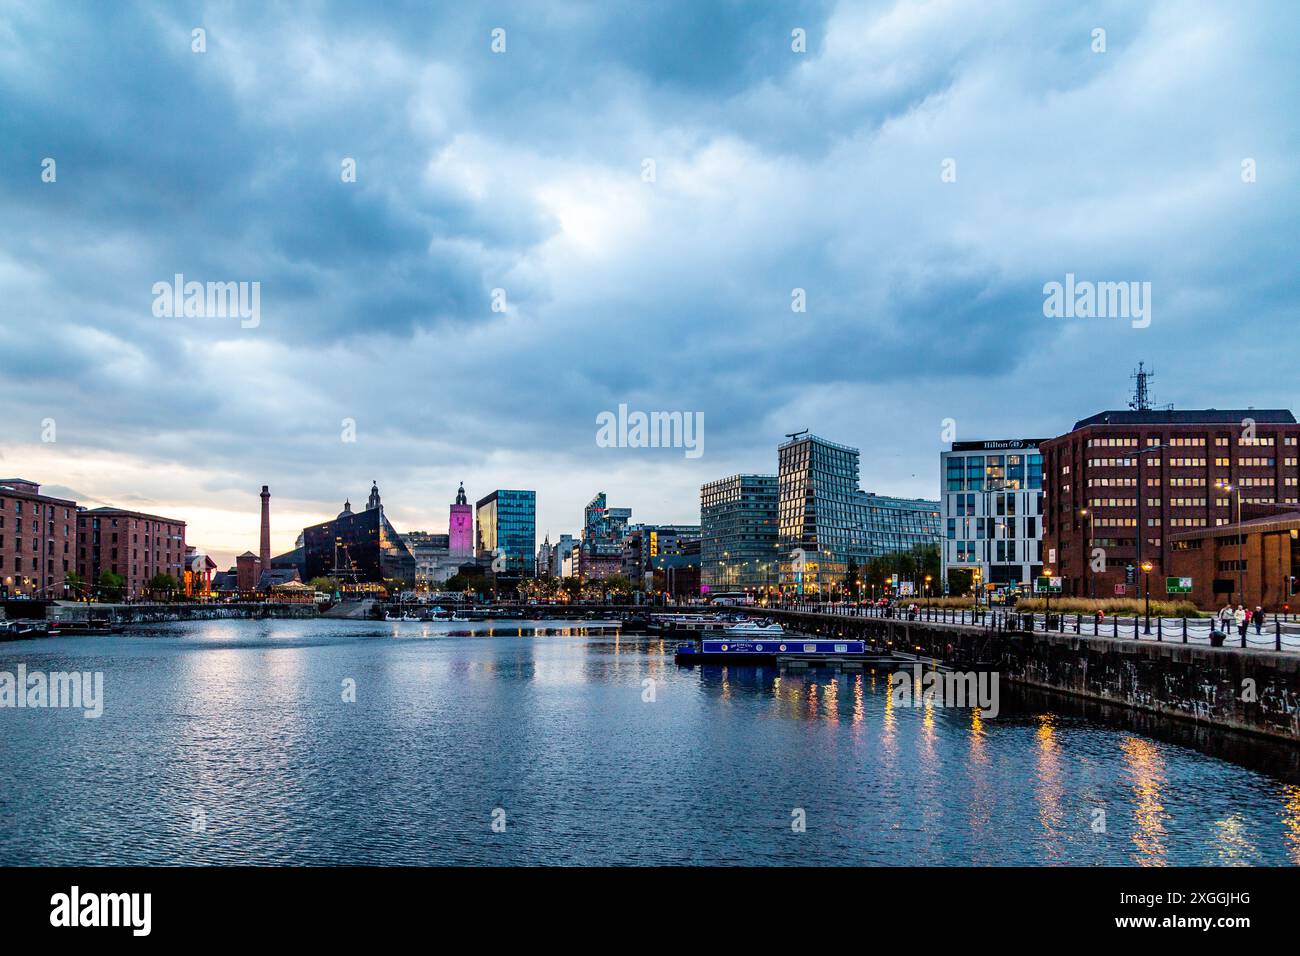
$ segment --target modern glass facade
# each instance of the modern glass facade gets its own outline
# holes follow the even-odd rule
[[[416,561],[410,550],[385,517],[382,507],[378,506],[354,513],[348,507],[334,520],[306,528],[303,532],[303,564],[301,575],[306,582],[318,576],[336,576],[344,583],[371,583],[396,582],[403,586],[411,586],[415,583]]]
[[[903,551],[919,545],[936,545],[940,534],[939,501],[885,497],[863,492],[859,487],[859,450],[806,434],[778,446],[780,581],[782,587],[802,592],[815,592],[845,581],[850,560],[859,565],[876,556]]]
[[[780,553],[778,549],[777,521],[778,485],[775,475],[737,475],[704,484],[701,489],[701,585],[713,592],[773,587],[778,583]]]
[[[978,569],[983,584],[1029,584],[1042,568],[1043,461],[1037,438],[978,442],[956,442],[940,456],[944,534],[943,557],[945,576],[949,568]]]
[[[584,510],[584,518],[583,541],[604,541],[621,542],[627,532],[632,510],[628,508],[608,508],[606,494],[600,491],[588,504]]]
[[[864,516],[865,550],[852,556],[856,561],[893,553],[909,551],[916,546],[937,546],[941,532],[940,502],[922,499],[905,499],[862,493],[861,504]]]
[[[476,545],[478,557],[482,560],[492,562],[499,557],[505,560],[496,566],[498,575],[534,577],[536,568],[535,559],[536,496],[533,490],[497,490],[476,502]]]

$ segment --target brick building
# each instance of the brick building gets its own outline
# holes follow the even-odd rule
[[[65,575],[76,568],[74,540],[77,511],[75,501],[39,494],[40,484],[23,479],[0,479],[0,596],[36,596],[57,599],[66,597],[64,590]]]
[[[167,574],[183,583],[186,550],[185,539],[185,521],[117,508],[101,507],[77,512],[77,570],[92,587],[105,571],[124,578],[124,596],[133,599],[143,595],[154,575]]]
[[[254,554],[249,550],[236,557],[236,579],[239,592],[244,596],[251,596],[257,589],[257,585],[262,573],[262,568],[259,556]]]
[[[1140,595],[1142,561],[1154,564],[1150,576],[1152,596],[1165,597],[1165,576],[1174,574],[1166,557],[1171,536],[1204,529],[1219,529],[1236,521],[1239,509],[1254,505],[1297,504],[1297,444],[1300,428],[1290,410],[1167,410],[1106,411],[1077,422],[1071,432],[1042,444],[1044,475],[1043,564],[1064,579],[1064,593],[1080,596]]]
[[[1242,522],[1170,535],[1169,575],[1191,577],[1193,581],[1192,600],[1201,608],[1221,607],[1229,602],[1276,611],[1294,602],[1295,578],[1300,572],[1300,509],[1293,506],[1256,504],[1243,506]]]

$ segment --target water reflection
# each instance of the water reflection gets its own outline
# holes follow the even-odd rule
[[[1159,750],[1152,741],[1126,735],[1122,742],[1122,750],[1134,798],[1133,815],[1137,825],[1132,835],[1135,850],[1132,856],[1133,862],[1143,865],[1161,865],[1165,863],[1166,814],[1162,794],[1165,782],[1163,763]]]
[[[675,665],[670,641],[621,633],[582,633],[582,626],[469,625],[466,633],[387,622],[215,622],[144,630],[111,640],[51,639],[21,649],[30,668],[94,664],[107,670],[105,717],[99,722],[53,713],[3,713],[7,761],[0,762],[6,826],[0,829],[0,863],[156,862],[167,863],[766,863],[1063,864],[1300,862],[1300,787],[1184,747],[1004,692],[997,719],[969,709],[901,706],[889,694],[888,672]],[[502,841],[484,825],[483,806],[504,806],[516,823]],[[196,842],[188,832],[189,809],[213,808],[212,838]],[[809,808],[809,828],[796,845],[788,840],[790,807]],[[1107,809],[1107,833],[1091,832],[1089,812]],[[356,703],[339,700],[344,676],[357,682]],[[657,682],[653,703],[642,697],[647,676]]]
[[[1066,824],[1063,803],[1066,793],[1055,713],[1038,714],[1036,736],[1037,765],[1036,798],[1039,819],[1042,832],[1039,838],[1049,861],[1056,862],[1062,858],[1064,848],[1063,833]]]
[[[1285,839],[1291,862],[1300,866],[1300,786],[1294,785],[1288,785],[1284,790],[1282,816],[1283,824],[1285,828]]]

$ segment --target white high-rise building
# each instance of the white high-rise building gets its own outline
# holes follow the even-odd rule
[[[952,568],[978,569],[979,585],[1030,585],[1043,567],[1042,542],[1043,523],[1042,458],[1037,439],[954,442],[950,450],[941,453],[940,478],[942,510],[944,581]]]

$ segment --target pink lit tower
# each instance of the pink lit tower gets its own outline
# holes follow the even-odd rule
[[[269,571],[271,567],[270,520],[270,495],[268,485],[263,485],[260,495],[261,499],[260,557],[261,571]]]
[[[472,508],[467,502],[463,482],[461,482],[455,501],[450,507],[449,526],[449,556],[468,558],[474,554],[473,513]]]

